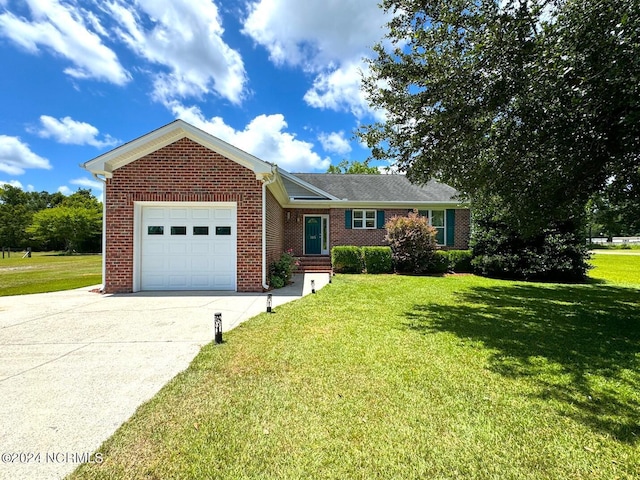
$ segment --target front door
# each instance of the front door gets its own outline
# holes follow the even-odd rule
[[[322,252],[322,216],[305,216],[305,255],[320,255]]]

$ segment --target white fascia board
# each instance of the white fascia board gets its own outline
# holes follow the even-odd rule
[[[445,208],[464,209],[468,209],[470,205],[460,202],[443,201],[441,202],[423,202],[397,201],[375,202],[353,201],[343,200],[339,201],[319,200],[299,200],[291,199],[287,208],[348,208],[371,209],[415,209]]]
[[[209,149],[218,153],[255,172],[257,176],[270,175],[273,171],[273,165],[235,147],[226,142],[195,127],[182,120],[177,120],[160,128],[110,151],[83,164],[82,167],[95,174],[110,174],[115,170],[142,157],[158,150],[185,137]]]

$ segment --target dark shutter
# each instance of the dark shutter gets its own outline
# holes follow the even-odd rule
[[[454,246],[455,242],[454,240],[455,226],[455,209],[446,209],[446,246]]]
[[[380,229],[384,229],[385,227],[385,214],[384,210],[378,210],[376,214],[377,216],[377,228]]]
[[[352,229],[352,210],[345,210],[345,228],[348,229]]]

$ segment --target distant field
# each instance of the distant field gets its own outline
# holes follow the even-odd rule
[[[22,258],[22,252],[11,253],[11,258],[0,258],[0,296],[18,295],[65,290],[100,284],[102,280],[101,273],[101,255],[63,255],[58,252],[39,252],[33,253],[31,258]]]
[[[588,273],[591,278],[617,283],[628,284],[640,284],[640,255],[633,255],[623,250],[612,253],[594,253],[590,263],[595,267]]]

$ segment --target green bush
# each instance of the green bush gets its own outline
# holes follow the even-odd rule
[[[449,262],[449,270],[456,273],[469,273],[473,271],[472,261],[473,255],[471,250],[448,250]]]
[[[446,273],[450,271],[450,259],[448,251],[439,250],[434,252],[429,268],[428,273]]]
[[[472,264],[476,272],[485,276],[509,279],[521,279],[533,281],[555,281],[566,282],[583,281],[589,268],[587,261],[589,256],[578,221],[552,222],[542,231],[526,236],[520,234],[497,214],[475,212],[475,222],[471,242],[474,256]]]
[[[396,271],[404,273],[424,273],[429,271],[433,262],[433,257],[437,247],[436,242],[436,229],[429,225],[426,217],[419,216],[415,211],[406,216],[395,216],[388,221],[385,226],[387,231],[386,239],[392,250],[394,266]]]
[[[275,276],[271,276],[270,281],[270,286],[275,289],[283,288],[285,285],[285,281],[281,278],[283,277]]]
[[[271,263],[269,270],[269,284],[274,288],[281,288],[288,284],[291,280],[294,267],[298,265],[298,261],[293,255],[292,249],[283,253],[278,261]]]
[[[331,257],[333,269],[337,273],[362,273],[363,267],[362,248],[355,246],[336,246],[331,249]]]
[[[366,246],[362,248],[362,253],[365,269],[367,273],[372,274],[388,273],[392,272],[393,265],[392,264],[392,251],[390,247],[382,246]]]

